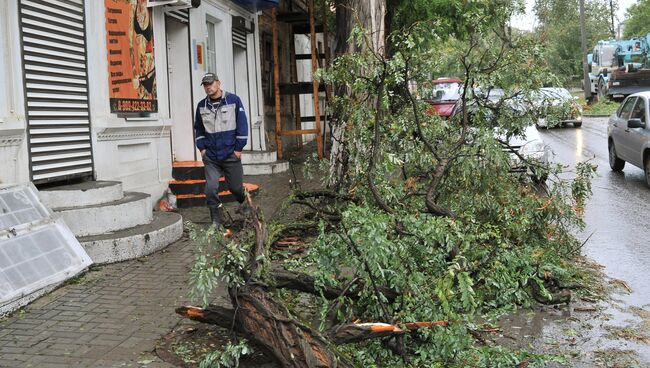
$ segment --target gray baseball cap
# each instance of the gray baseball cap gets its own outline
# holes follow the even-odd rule
[[[210,84],[214,82],[215,81],[219,80],[218,76],[214,73],[209,72],[204,75],[202,79],[202,84]]]

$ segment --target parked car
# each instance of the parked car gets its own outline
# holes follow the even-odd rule
[[[526,173],[539,182],[544,182],[547,176],[543,170],[539,170],[540,166],[546,166],[549,162],[551,152],[549,146],[544,142],[537,129],[530,119],[527,114],[526,108],[516,96],[507,95],[503,89],[497,88],[478,89],[478,88],[473,91],[478,98],[482,99],[484,104],[493,108],[500,104],[504,108],[510,109],[510,116],[525,119],[527,124],[520,134],[507,137],[502,134],[498,133],[497,122],[494,122],[495,138],[504,144],[503,148],[510,156],[510,172]],[[468,105],[470,119],[472,119],[478,107],[474,102]],[[462,107],[459,102],[452,113],[459,114],[462,112]],[[486,110],[487,118],[492,115],[490,110]]]
[[[583,110],[577,99],[565,88],[550,87],[548,88],[541,88],[533,92],[530,96],[530,105],[535,111],[536,119],[535,123],[537,127],[554,127],[559,126],[564,127],[569,123],[576,127],[582,126],[582,116]]]
[[[455,78],[439,78],[431,82],[432,86],[423,92],[423,99],[429,103],[432,107],[429,111],[429,113],[438,115],[445,118],[452,115],[455,104],[460,98],[460,93],[462,85],[462,80]]]
[[[507,146],[503,149],[510,154],[510,172],[528,173],[535,179],[542,182],[546,180],[546,175],[543,170],[539,170],[539,166],[545,166],[549,163],[550,153],[550,148],[543,140],[535,126],[529,125],[524,130],[522,134],[518,136],[512,136],[507,141]]]
[[[646,91],[633,94],[627,97],[621,104],[616,112],[610,116],[608,127],[608,140],[609,162],[610,166],[613,171],[622,171],[627,162],[644,170],[647,185],[650,187],[650,127],[647,125],[649,120],[649,114],[648,102],[650,99],[650,91]]]

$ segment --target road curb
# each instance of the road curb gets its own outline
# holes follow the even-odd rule
[[[608,117],[612,114],[608,114],[590,115],[584,114],[582,116],[584,117],[595,118]]]

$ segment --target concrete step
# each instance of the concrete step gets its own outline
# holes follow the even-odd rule
[[[85,206],[65,207],[51,208],[54,212],[60,215],[68,226],[77,237],[103,234],[133,227],[139,225],[150,223],[153,215],[151,210],[152,206],[151,199],[149,194],[134,192],[124,192],[124,198],[110,202]]]
[[[123,197],[122,183],[115,181],[89,181],[85,182],[42,189],[39,190],[39,195],[43,203],[50,208],[56,208],[76,206],[83,206],[96,205],[116,201]]]
[[[242,154],[241,160],[244,165],[248,164],[252,164],[273,163],[277,161],[277,151],[243,151]]]
[[[166,212],[154,212],[152,222],[119,231],[93,236],[77,238],[95,264],[112,263],[145,256],[163,248],[181,238],[183,231],[182,216],[176,213]]]
[[[244,175],[269,175],[284,172],[289,169],[289,161],[276,161],[272,163],[260,163],[244,164],[243,169]]]

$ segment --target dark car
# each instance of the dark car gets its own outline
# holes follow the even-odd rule
[[[431,88],[427,88],[423,95],[424,100],[428,102],[432,107],[429,111],[429,113],[438,115],[442,117],[448,117],[452,115],[456,103],[460,98],[460,92],[462,84],[462,80],[455,78],[439,78],[431,82],[432,84]]]
[[[613,171],[622,171],[627,162],[644,170],[647,185],[650,186],[650,126],[648,126],[649,114],[650,109],[648,103],[650,99],[650,91],[633,94],[627,97],[621,104],[617,112],[611,115],[609,119],[608,130],[608,139],[609,161],[610,166]]]

